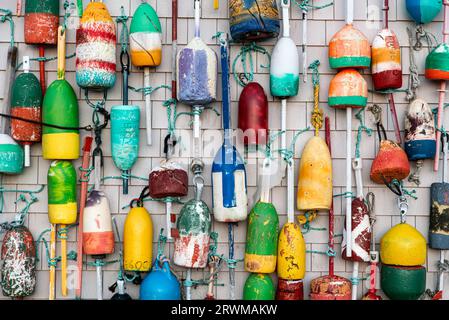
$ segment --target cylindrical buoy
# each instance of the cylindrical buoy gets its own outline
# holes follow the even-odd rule
[[[179,164],[174,161],[169,160],[161,163],[160,166],[153,168],[149,176],[149,193],[152,198],[159,199],[169,197],[182,197],[187,195],[188,191],[188,174]]]
[[[147,2],[142,2],[134,13],[130,27],[130,43],[131,59],[134,66],[141,67],[153,67],[161,65],[162,55],[162,30],[160,22],[155,10]]]
[[[0,134],[0,173],[13,174],[19,174],[23,171],[24,161],[24,152],[21,146],[16,143],[12,138],[12,137],[6,134]]]
[[[42,145],[42,150],[44,159],[54,159],[67,160],[79,158],[79,150],[80,146],[79,135],[79,130],[75,128],[79,127],[79,114],[77,97],[73,89],[66,80],[55,80],[49,87],[46,92],[43,103],[42,114],[42,122],[63,127],[68,127],[71,129],[61,129],[47,126],[43,126]]]
[[[386,265],[382,265],[381,274],[381,287],[384,293],[392,300],[415,300],[419,299],[426,289],[426,269],[422,266],[414,266],[410,267]]]
[[[277,41],[272,53],[270,67],[270,91],[273,96],[284,98],[296,96],[299,90],[299,57],[296,45],[290,37],[284,36]]]
[[[426,260],[426,240],[418,230],[412,226],[406,223],[400,223],[393,227],[385,233],[381,240],[380,247],[380,254],[382,263],[387,265],[408,266],[416,266],[425,264]]]
[[[191,199],[182,208],[177,221],[177,229],[179,236],[175,238],[173,260],[176,265],[191,268],[203,268],[207,265],[211,227],[211,218],[210,211],[206,203],[199,199]]]
[[[443,0],[406,0],[406,8],[409,14],[417,24],[425,24],[431,22],[438,15],[442,8]]]
[[[329,96],[328,100],[329,106],[336,108],[344,108],[349,107],[354,108],[358,108],[366,106],[368,98],[368,88],[367,83],[363,77],[354,69],[346,69],[339,72],[331,81],[329,88]]]
[[[371,64],[371,51],[370,44],[366,37],[358,30],[354,28],[352,24],[348,24],[334,35],[329,44],[329,59],[330,67],[334,69],[353,68],[369,68]]]
[[[47,180],[48,186],[48,213],[50,224],[58,224],[67,225],[75,223],[77,218],[77,194],[76,187],[77,177],[75,169],[71,162],[57,160],[52,162],[49,168]]]
[[[372,44],[372,71],[374,88],[379,91],[389,89],[396,89],[401,88],[402,84],[401,52],[398,40],[395,34],[389,29],[382,29],[375,38]]]
[[[286,280],[278,278],[278,282],[276,292],[276,300],[296,301],[300,300],[304,300],[304,295],[303,280]]]
[[[36,256],[34,239],[30,231],[24,226],[20,226],[13,228],[6,233],[3,239],[1,254],[1,258],[3,261],[1,272],[1,283],[3,295],[13,298],[22,298],[33,294],[36,284]]]
[[[405,131],[404,148],[409,160],[412,161],[427,159],[433,159],[436,151],[436,132],[434,118],[432,111],[427,102],[422,99],[416,99],[410,103],[408,111],[405,118],[405,122],[404,131]]]
[[[297,206],[298,210],[329,210],[331,205],[333,192],[332,187],[332,163],[329,149],[323,139],[318,136],[314,136],[308,141],[303,150],[300,162],[298,179]]]
[[[25,42],[28,44],[46,44],[53,45],[57,43],[59,20],[60,1],[48,0],[26,0],[25,9],[24,29],[25,37]]]
[[[262,86],[256,82],[251,82],[244,87],[239,97],[238,112],[238,127],[242,132],[244,145],[253,148],[257,145],[263,145],[267,143],[268,131],[268,125],[269,121],[268,116],[268,103],[267,96]]]
[[[230,30],[231,36],[234,41],[239,41],[243,42],[248,41],[260,41],[271,38],[276,38],[278,35],[280,30],[279,15],[277,4],[275,0],[231,0],[229,4]]]
[[[176,277],[170,269],[169,260],[165,259],[161,261],[157,258],[150,273],[147,275],[140,286],[140,300],[181,300],[181,290],[180,285]]]
[[[76,80],[78,85],[83,88],[91,88],[95,89],[104,88],[110,88],[114,86],[116,79],[116,29],[115,24],[110,15],[104,2],[89,2],[80,20],[80,25],[76,33]]]
[[[124,172],[130,170],[137,160],[139,152],[139,136],[140,114],[140,109],[138,106],[130,105],[125,105],[121,106],[113,106],[110,113],[111,123],[111,145],[112,157],[115,165]]]
[[[277,252],[279,228],[279,220],[277,212],[273,204],[259,201],[253,207],[248,217],[247,232],[244,263],[246,271],[254,273],[271,273],[276,270]]]
[[[112,222],[110,209],[108,200],[103,191],[93,189],[89,194],[86,203],[83,216],[83,253],[90,255],[104,255],[113,253],[115,244],[114,239],[114,234],[112,228]]]
[[[347,279],[339,276],[333,275],[328,275],[311,280],[310,291],[310,296],[311,300],[351,300],[352,291],[351,290],[351,282]]]
[[[278,244],[277,267],[277,274],[279,278],[287,280],[296,280],[303,279],[305,275],[306,262],[305,253],[306,249],[305,246],[305,242],[299,226],[294,223],[286,223],[280,231]]]
[[[153,223],[149,212],[143,207],[132,207],[126,218],[124,226],[124,270],[128,271],[147,272],[151,269],[152,259]]]
[[[425,66],[425,78],[433,80],[449,80],[449,44],[445,43],[441,43],[427,56]]]
[[[273,282],[270,275],[253,273],[248,276],[243,289],[243,300],[275,300],[275,290]]]
[[[12,91],[11,104],[11,115],[14,116],[39,122],[41,121],[41,109],[43,97],[40,82],[33,73],[26,72],[19,75],[15,80]],[[25,166],[30,166],[30,144],[41,141],[41,126],[38,124],[34,124],[20,120],[12,119],[11,122],[11,134],[12,138],[24,145],[25,155]]]
[[[379,151],[372,163],[370,177],[373,182],[380,184],[384,184],[382,177],[389,183],[394,179],[396,179],[400,181],[406,178],[410,173],[410,165],[405,151],[396,143],[390,140],[381,140]]]
[[[429,225],[429,246],[434,249],[447,250],[449,249],[449,227],[446,221],[449,221],[449,213],[447,209],[449,206],[449,183],[445,182],[441,183],[433,183],[431,186],[431,209]]]

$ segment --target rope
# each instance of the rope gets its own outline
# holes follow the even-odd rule
[[[271,56],[266,49],[260,46],[259,46],[254,42],[247,45],[241,46],[240,51],[235,58],[232,65],[232,71],[234,75],[235,80],[240,86],[245,87],[248,82],[252,82],[254,79],[254,64],[253,59],[252,52],[259,53],[264,54],[262,55],[267,55],[269,61],[271,60]],[[243,73],[236,73],[236,64],[239,59],[241,63],[243,68]],[[268,68],[270,66],[260,65],[260,67],[264,68]],[[247,67],[248,63],[247,61],[249,61],[250,70],[248,71]]]
[[[409,102],[415,99],[416,97],[416,91],[420,84],[419,74],[417,65],[416,64],[413,49],[412,50],[413,44],[413,37],[411,29],[407,26],[407,31],[409,39],[409,57],[410,65],[409,67],[410,73],[406,98]]]
[[[287,163],[287,164],[291,164],[291,162],[294,156],[294,148],[297,140],[299,136],[303,133],[307,131],[309,131],[310,127],[301,130],[296,133],[295,134],[293,138],[289,147],[285,149],[279,149],[275,151],[279,153]],[[286,134],[286,132],[281,130],[281,134]]]
[[[57,60],[57,56],[52,56],[54,57],[42,57],[30,58],[30,61],[34,61],[41,62],[41,61],[45,62]],[[72,53],[74,54],[66,55],[66,57],[64,58],[69,59],[76,57],[76,53]],[[23,64],[23,62],[21,62],[17,65],[16,70],[17,72]]]
[[[311,121],[312,125],[315,129],[315,136],[319,136],[319,131],[322,127],[323,123],[323,111],[319,107],[320,78],[319,80],[320,75],[318,69],[320,62],[319,60],[315,60],[315,61],[311,63],[309,67],[312,71],[312,81],[314,89],[314,108],[312,112],[312,116]]]
[[[50,227],[41,232],[36,243],[36,262],[40,262],[39,255],[39,243],[43,241],[46,251],[46,252],[48,267],[57,267],[57,263],[62,260],[61,256],[56,256],[56,257],[52,259],[50,258],[50,254],[48,242],[44,237],[45,234],[51,231]],[[77,253],[75,251],[71,250],[71,251],[67,253],[67,259],[70,260],[76,261],[77,257]]]
[[[333,1],[327,4],[322,5],[318,6],[319,5],[313,5],[309,4],[310,0],[302,0],[300,4],[297,0],[293,0],[293,1],[302,11],[307,12],[310,10],[308,9],[315,9],[317,10],[325,8],[333,5],[334,3]]]
[[[0,8],[0,12],[5,13],[2,15],[0,15],[0,22],[3,23],[7,21],[9,22],[10,26],[10,46],[13,47],[14,47],[15,43],[14,34],[14,22],[12,18],[12,14],[11,10]]]
[[[167,111],[167,121],[168,123],[167,128],[169,135],[174,136],[175,136],[176,125],[176,121],[178,116],[177,111],[177,103],[176,99],[170,98],[163,103],[163,106],[166,107]]]
[[[355,277],[351,277],[350,280],[352,285],[358,285],[360,281],[364,281],[369,279],[369,277],[361,277],[363,278]]]
[[[121,32],[120,34],[121,52],[125,53],[127,50],[129,39],[129,31],[127,26],[128,16],[126,16],[124,7],[122,5],[121,8],[121,16],[117,17],[116,21],[119,25],[121,22],[122,26]]]
[[[129,89],[135,92],[142,93],[143,91],[144,96],[149,95],[150,95],[154,92],[162,88],[166,89],[171,90],[171,86],[165,85],[160,85],[156,87],[149,86],[149,87],[136,88],[131,86],[128,86]]]
[[[306,250],[306,253],[319,254],[327,255],[329,257],[334,257],[336,256],[336,252],[331,248],[329,246],[327,251],[311,250]]]
[[[362,132],[365,131],[369,137],[372,133],[372,129],[366,127],[364,119],[364,107],[357,112],[355,116],[359,121],[360,123],[358,129],[356,143],[355,152],[355,156],[356,158],[360,158],[360,148],[362,137]]]
[[[319,228],[313,227],[311,226],[311,222],[315,219],[317,215],[317,211],[316,210],[314,211],[309,211],[307,212],[303,215],[298,216],[298,222],[302,225],[304,229],[303,234],[306,234],[312,231],[325,231],[328,229],[324,228]]]
[[[75,4],[72,2],[71,1],[70,4],[68,0],[65,0],[64,3],[63,7],[65,11],[64,15],[62,32],[63,35],[67,28],[67,24],[68,18],[69,18],[71,14],[69,10],[67,9],[72,8],[76,8]]]

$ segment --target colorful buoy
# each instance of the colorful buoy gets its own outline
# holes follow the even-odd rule
[[[231,0],[229,4],[230,30],[231,36],[234,41],[239,41],[243,42],[248,41],[260,41],[271,38],[275,38],[278,36],[280,28],[278,7],[276,1],[272,0]]]
[[[310,295],[311,300],[351,300],[351,282],[347,279],[339,276],[333,275],[328,276],[324,276],[311,280]]]
[[[425,78],[433,80],[449,80],[449,44],[441,43],[427,56],[425,66]]]
[[[114,86],[116,79],[116,29],[115,24],[110,15],[105,4],[101,2],[89,2],[80,21],[80,25],[76,33],[76,80],[78,85],[83,88],[91,88],[96,89],[103,88],[110,88]]]
[[[438,15],[442,8],[443,0],[406,0],[406,7],[409,14],[417,24],[425,24],[431,22]]]
[[[381,274],[381,287],[384,293],[392,300],[418,300],[425,291],[426,289],[426,268],[422,266],[418,266],[408,267],[400,266],[382,265]]]
[[[284,98],[296,96],[299,90],[299,57],[296,45],[292,39],[288,36],[282,36],[277,42],[272,53],[270,67],[270,88],[272,96]]]
[[[344,108],[348,107],[353,108],[358,108],[366,106],[368,98],[368,88],[367,83],[363,77],[354,69],[346,69],[339,72],[331,81],[329,89],[329,96],[328,100],[329,106],[336,108]]]
[[[60,1],[50,0],[26,0],[25,9],[24,29],[25,37],[25,42],[28,44],[47,44],[54,45],[57,43],[58,33],[59,19]]]
[[[181,300],[181,290],[180,285],[176,277],[170,269],[169,261],[170,260],[166,258],[162,260],[158,257],[155,262],[151,271],[145,278],[140,286],[140,300]]]
[[[0,134],[0,173],[13,174],[19,174],[23,171],[24,163],[24,152],[21,146],[16,143],[9,135],[5,134]]]
[[[273,282],[270,275],[253,273],[248,276],[243,289],[243,300],[275,300],[275,290]]]
[[[393,179],[400,181],[406,178],[410,173],[410,164],[404,150],[396,143],[390,140],[381,140],[379,151],[371,166],[370,177],[372,181],[378,184],[384,184],[384,178],[387,183],[391,183]]]
[[[149,193],[152,198],[159,199],[169,197],[182,197],[187,195],[188,191],[188,174],[177,162],[168,160],[161,163],[160,166],[153,168],[149,176]]]

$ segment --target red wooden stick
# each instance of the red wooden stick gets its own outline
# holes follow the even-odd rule
[[[43,96],[45,95],[46,89],[45,70],[45,61],[41,61],[39,62],[40,70],[40,82]],[[45,48],[42,44],[39,48],[39,57],[43,58],[44,56],[45,58]]]
[[[333,199],[331,205],[329,212],[329,241],[329,247],[333,252],[334,246],[334,220],[333,203]],[[325,135],[326,143],[328,146],[330,154],[332,155],[331,148],[330,126],[330,121],[329,117],[325,117]],[[333,256],[329,256],[329,275],[332,276],[334,275],[334,258]]]
[[[176,100],[177,98],[177,92],[176,71],[177,39],[177,30],[178,8],[178,1],[176,0],[172,0],[172,54],[172,88],[172,98]]]

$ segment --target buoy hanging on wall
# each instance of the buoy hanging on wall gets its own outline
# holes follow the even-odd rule
[[[231,36],[234,41],[239,41],[243,42],[248,41],[260,41],[271,38],[275,38],[278,36],[280,28],[279,19],[279,14],[277,4],[275,0],[230,0],[229,5],[230,29]]]
[[[243,300],[275,300],[275,290],[273,282],[270,275],[253,273],[248,276],[248,277],[244,285],[243,292]]]
[[[425,24],[431,22],[438,15],[442,8],[443,0],[406,0],[406,8],[409,14],[417,24]]]
[[[110,88],[114,86],[116,79],[116,29],[115,24],[110,15],[105,4],[101,2],[89,2],[80,20],[80,25],[76,33],[76,80],[78,85],[83,88],[91,88],[95,89],[104,88]]]
[[[60,1],[48,0],[26,0],[25,8],[24,31],[26,44],[44,44],[55,45],[57,42],[59,21]]]
[[[353,108],[358,108],[366,106],[368,98],[368,88],[367,83],[363,77],[354,69],[346,69],[339,72],[331,81],[329,89],[329,98],[328,100],[329,106],[336,108],[344,108],[348,107]]]

